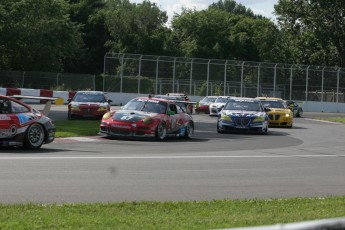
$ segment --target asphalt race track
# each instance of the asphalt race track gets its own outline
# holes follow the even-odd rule
[[[193,115],[196,125],[195,135],[191,140],[171,139],[161,142],[149,140],[127,140],[115,139],[111,140],[100,137],[68,138],[57,139],[52,143],[44,146],[38,151],[26,151],[19,149],[0,149],[0,203],[8,203],[39,202],[37,203],[104,202],[154,200],[162,201],[232,199],[303,197],[314,197],[345,194],[345,141],[345,125],[314,120],[308,118],[317,114],[305,113],[303,118],[295,118],[293,129],[283,128],[269,128],[269,135],[241,134],[217,134],[216,129],[216,118],[205,115]],[[67,119],[66,106],[54,107],[50,115],[54,119]]]

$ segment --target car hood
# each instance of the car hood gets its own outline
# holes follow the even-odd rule
[[[252,117],[265,116],[265,112],[250,111],[238,110],[223,110],[222,113],[228,116],[235,117]]]
[[[70,104],[73,106],[106,106],[109,104],[105,102],[71,102]]]
[[[114,121],[131,122],[136,122],[141,120],[147,117],[152,117],[157,116],[157,113],[152,113],[140,111],[128,110],[124,110],[122,111],[118,111],[114,113],[112,118]]]
[[[268,113],[290,113],[291,110],[290,109],[278,108],[269,108],[272,110]]]
[[[209,105],[212,107],[217,107],[218,108],[225,105],[227,103],[213,103]]]

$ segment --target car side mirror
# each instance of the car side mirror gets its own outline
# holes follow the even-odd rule
[[[72,100],[73,99],[69,98],[66,100],[70,103]]]
[[[175,115],[175,112],[173,111],[168,111],[168,115],[170,116],[171,115]]]
[[[109,104],[113,101],[109,99],[109,100],[106,101],[108,102]]]
[[[271,111],[271,109],[267,107],[266,108],[265,106],[264,111],[267,112]]]

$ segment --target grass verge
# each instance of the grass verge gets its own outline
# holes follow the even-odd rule
[[[345,196],[332,197],[321,198],[295,198],[264,200],[224,200],[202,201],[180,202],[150,202],[146,201],[140,202],[101,203],[91,204],[51,204],[47,205],[37,204],[26,204],[0,205],[0,229],[132,229],[214,229],[249,226],[272,225],[280,223],[290,223],[329,218],[345,217]]]
[[[345,117],[337,117],[323,118],[318,118],[320,117],[316,118],[316,119],[321,120],[330,121],[334,122],[345,123]]]
[[[54,121],[54,124],[56,128],[55,138],[64,137],[69,137],[88,136],[96,136],[99,130],[100,120],[66,120],[68,121],[63,120],[59,121]]]

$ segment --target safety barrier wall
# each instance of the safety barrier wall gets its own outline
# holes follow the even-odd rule
[[[68,99],[73,97],[76,91],[55,91],[43,89],[36,89],[14,88],[0,88],[0,94],[11,96],[14,95],[44,96],[47,97],[56,97],[63,98],[66,105],[68,103]],[[305,112],[322,112],[341,113],[345,113],[345,103],[321,102],[310,101],[306,102],[301,101],[297,101],[302,107]],[[112,100],[112,105],[124,105],[130,100],[136,97],[141,96],[148,96],[147,94],[125,93],[119,93],[108,92],[106,95],[108,99]],[[200,96],[189,96],[190,100],[195,102],[199,101],[204,97]],[[24,102],[31,103],[37,103],[37,101],[28,99]]]

